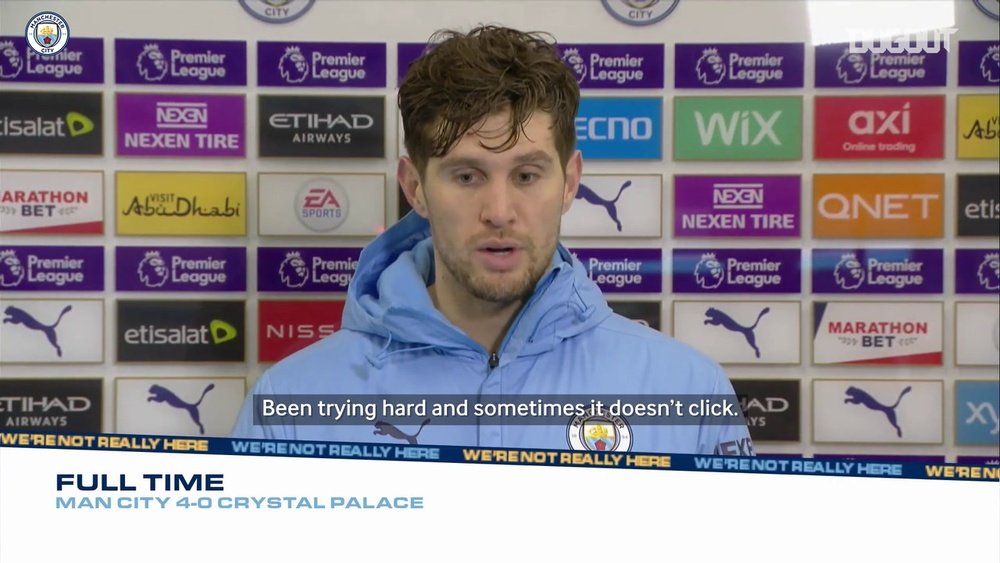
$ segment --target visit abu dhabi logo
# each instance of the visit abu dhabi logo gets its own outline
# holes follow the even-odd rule
[[[68,23],[59,14],[52,12],[40,12],[30,19],[25,30],[25,37],[32,50],[43,55],[50,55],[58,53],[67,45],[70,34]]]

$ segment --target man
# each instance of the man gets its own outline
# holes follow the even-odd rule
[[[310,425],[286,417],[284,425],[253,424],[253,395],[336,395],[344,398],[458,396],[512,400],[531,397],[658,397],[670,395],[734,396],[731,385],[717,365],[699,353],[655,331],[613,313],[579,261],[558,243],[560,220],[575,198],[582,172],[581,153],[575,149],[574,119],[579,105],[578,83],[544,36],[495,27],[479,27],[466,34],[446,32],[434,38],[435,48],[412,64],[398,92],[408,155],[398,161],[397,180],[414,210],[365,248],[349,290],[341,331],[274,365],[260,380],[244,406],[233,434],[237,436],[340,441],[652,452],[753,454],[745,424],[649,425],[599,409],[546,419],[544,424],[507,424],[493,419],[456,425],[427,414],[416,419],[385,417],[362,424]]]

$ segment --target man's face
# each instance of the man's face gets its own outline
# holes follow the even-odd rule
[[[423,179],[419,179],[411,162],[405,158],[400,165],[400,180],[415,210],[429,220],[434,241],[437,282],[443,287],[461,290],[478,299],[496,304],[507,304],[526,298],[549,266],[558,239],[561,215],[568,210],[578,187],[582,166],[579,151],[572,156],[564,169],[560,164],[551,129],[551,116],[538,112],[528,121],[516,145],[504,152],[494,152],[480,145],[497,146],[507,138],[507,113],[490,116],[464,136],[446,156],[430,159]]]

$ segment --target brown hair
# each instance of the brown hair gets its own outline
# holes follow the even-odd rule
[[[525,125],[535,111],[544,111],[552,115],[555,145],[562,165],[566,164],[575,147],[574,119],[579,107],[580,92],[576,78],[558,56],[554,40],[548,33],[524,32],[497,26],[479,26],[465,34],[451,30],[438,31],[430,39],[427,52],[410,66],[399,88],[398,103],[402,116],[406,150],[422,177],[429,159],[445,155],[465,133],[486,117],[506,109],[510,111],[509,133],[502,143],[484,147],[496,151],[508,150],[517,143]]]

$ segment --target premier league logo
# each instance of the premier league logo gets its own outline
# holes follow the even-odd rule
[[[143,79],[147,81],[159,81],[164,77],[167,71],[167,62],[163,54],[160,50],[157,44],[147,44],[139,55],[137,61],[138,70]]]
[[[17,255],[13,250],[0,251],[0,286],[5,287],[15,287],[19,285],[23,279],[25,274],[24,268]]]
[[[562,60],[572,71],[576,77],[578,83],[582,83],[587,75],[587,67],[585,62],[577,48],[568,48],[563,51]]]
[[[980,63],[980,69],[984,78],[991,83],[1000,83],[1000,45],[995,45],[988,48]]]
[[[302,258],[300,252],[288,252],[279,267],[279,274],[282,282],[289,288],[299,288],[305,285],[309,275],[307,264]]]
[[[69,34],[69,28],[65,19],[53,12],[41,12],[30,19],[25,32],[26,39],[30,47],[39,54],[50,55],[60,52],[68,44]]]
[[[838,60],[836,67],[838,77],[846,84],[856,84],[861,82],[866,77],[868,69],[868,64],[863,53],[852,53],[846,48],[844,52]]]
[[[694,275],[697,282],[703,289],[714,289],[720,286],[724,278],[724,273],[722,264],[718,261],[714,253],[705,253],[701,258],[695,267]]]
[[[1000,289],[1000,254],[996,253],[990,253],[985,256],[978,269],[977,276],[980,284],[987,290],[995,290]]]
[[[726,75],[726,64],[715,48],[704,49],[702,56],[696,61],[696,70],[699,80],[706,85],[715,85],[720,83]]]
[[[858,289],[864,280],[864,269],[854,253],[848,253],[841,256],[841,259],[835,266],[833,273],[837,284],[844,289]]]
[[[139,263],[138,272],[141,281],[147,288],[157,288],[163,286],[168,277],[168,271],[167,266],[159,251],[150,251],[145,253],[143,260]]]
[[[309,65],[305,57],[298,46],[290,46],[286,48],[285,53],[279,60],[279,71],[283,79],[287,82],[293,84],[301,83],[307,77]]]
[[[603,5],[612,16],[620,21],[629,25],[642,26],[654,24],[668,17],[678,5],[679,0],[602,0]]]
[[[0,42],[0,77],[5,78],[16,78],[20,73],[24,67],[24,63],[18,51],[11,41]]]

